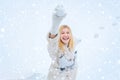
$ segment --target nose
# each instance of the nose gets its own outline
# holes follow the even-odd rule
[[[65,33],[64,36],[67,36],[69,34]]]

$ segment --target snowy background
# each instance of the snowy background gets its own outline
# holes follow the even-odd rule
[[[63,4],[67,13],[67,17],[63,20],[61,24],[66,24],[70,26],[71,26],[72,30],[74,36],[81,39],[82,40],[80,44],[79,44],[77,48],[78,52],[78,63],[79,69],[77,77],[77,80],[120,80],[120,8],[120,0],[0,0],[0,80],[42,80],[46,78],[51,60],[47,51],[46,47],[47,43],[46,36],[51,26],[51,18],[52,12],[58,3],[59,4]]]

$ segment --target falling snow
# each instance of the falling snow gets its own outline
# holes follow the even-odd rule
[[[77,79],[75,80],[120,80],[120,9],[119,11],[120,5],[120,1],[118,0],[89,0],[85,1],[79,0],[70,0],[69,2],[65,0],[32,0],[28,1],[24,0],[2,0],[4,1],[0,1],[0,80],[46,80],[49,68],[51,61],[49,54],[47,50],[47,44],[46,35],[48,32],[51,26],[51,15],[53,10],[57,4],[63,4],[66,10],[67,14],[66,18],[64,20],[61,24],[66,24],[70,25],[74,36],[80,38],[81,40],[80,45],[77,46],[78,53],[77,57],[78,69]]]

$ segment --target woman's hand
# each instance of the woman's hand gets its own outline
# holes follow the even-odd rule
[[[53,13],[53,20],[54,18],[57,19],[55,18],[62,19],[66,16],[66,15],[65,11],[63,7],[63,5],[58,5],[55,9]]]
[[[58,33],[58,29],[59,25],[63,19],[64,17],[65,19],[66,14],[64,9],[62,5],[58,5],[55,9],[52,16],[52,28],[50,32],[52,34],[57,34]]]

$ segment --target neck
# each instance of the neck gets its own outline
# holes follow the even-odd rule
[[[64,44],[65,47],[68,47],[68,44]]]

